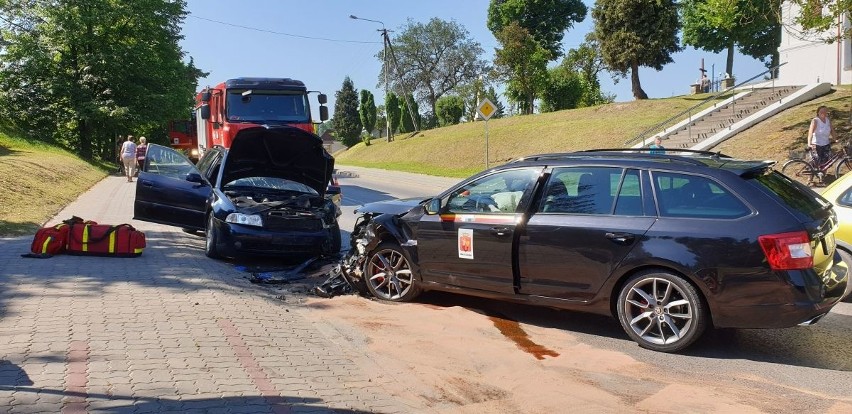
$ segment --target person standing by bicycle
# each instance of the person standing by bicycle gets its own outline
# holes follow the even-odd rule
[[[827,114],[828,111],[826,106],[823,105],[818,107],[816,117],[812,119],[809,129],[808,136],[808,143],[810,147],[816,149],[818,160],[818,165],[830,158],[830,146],[831,142],[835,137],[833,128]]]

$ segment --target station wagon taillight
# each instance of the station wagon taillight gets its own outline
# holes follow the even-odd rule
[[[813,256],[810,245],[810,239],[808,233],[804,231],[792,232],[759,236],[758,239],[772,270],[788,270],[805,269],[813,267]]]

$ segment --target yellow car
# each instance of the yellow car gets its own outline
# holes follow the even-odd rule
[[[838,251],[845,262],[852,268],[852,172],[842,176],[826,187],[821,193],[822,196],[833,204],[839,223],[838,230],[835,237],[837,243]],[[845,299],[846,302],[852,301],[852,295]]]

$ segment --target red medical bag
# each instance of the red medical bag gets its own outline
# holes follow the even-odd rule
[[[69,233],[66,253],[76,255],[116,256],[125,257],[135,257],[141,255],[143,250],[146,245],[144,233],[136,230],[129,224],[122,224],[113,226],[97,224],[90,222],[72,224]]]
[[[59,224],[54,226],[40,228],[35,235],[31,247],[31,252],[36,255],[52,255],[64,253],[66,249],[70,226],[75,223],[82,223],[83,220],[75,216],[70,219],[66,220]]]

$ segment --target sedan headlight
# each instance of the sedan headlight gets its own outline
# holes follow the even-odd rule
[[[263,227],[263,222],[261,216],[257,215],[250,215],[239,213],[230,213],[226,218],[226,222],[250,226]]]

